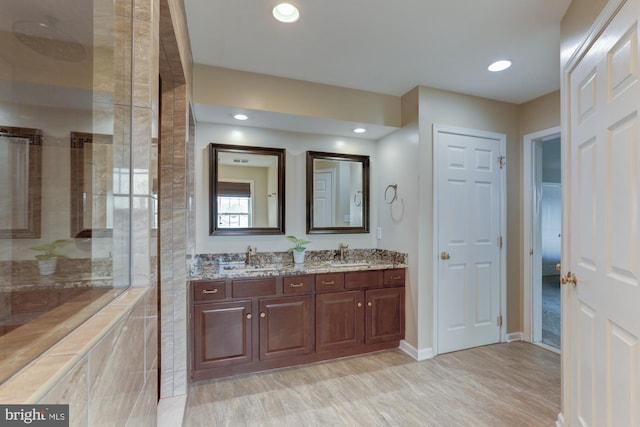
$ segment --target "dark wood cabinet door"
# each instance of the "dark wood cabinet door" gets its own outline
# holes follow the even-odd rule
[[[244,363],[252,360],[252,315],[251,311],[252,305],[251,300],[245,300],[225,303],[214,303],[196,304],[194,308],[194,369],[203,369],[239,363]]]
[[[312,352],[314,343],[312,300],[311,295],[296,296],[261,299],[259,303],[260,353],[260,359],[263,360],[289,356],[308,354]]]
[[[366,291],[366,343],[370,344],[404,339],[404,288],[387,288]]]
[[[318,352],[350,348],[364,343],[364,291],[347,291],[332,293],[320,294],[316,295],[316,351]]]

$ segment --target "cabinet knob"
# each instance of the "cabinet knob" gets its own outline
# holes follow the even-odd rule
[[[305,283],[301,282],[297,284],[293,283],[290,283],[290,287],[293,288],[303,287]]]
[[[372,302],[368,302],[367,305],[368,307],[372,307]]]
[[[322,284],[325,285],[331,285],[335,284],[335,281],[322,281]]]
[[[401,279],[401,276],[399,275],[396,275],[389,277],[393,280],[397,280]]]
[[[358,302],[357,305],[358,308],[362,307],[362,303],[360,302]]]
[[[210,290],[203,289],[202,292],[204,294],[214,294],[218,292],[218,291],[217,287],[216,289]]]
[[[250,313],[249,312],[246,316],[247,319],[251,319],[252,318],[252,314]]]
[[[262,312],[261,314],[260,312],[260,317],[263,318],[267,317],[266,316],[266,313]]]

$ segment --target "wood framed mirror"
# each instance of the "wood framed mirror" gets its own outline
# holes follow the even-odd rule
[[[71,132],[70,137],[71,186],[70,201],[70,238],[86,238],[111,237],[113,232],[114,171],[113,166],[113,139],[111,135],[80,132]],[[128,185],[128,175],[123,177],[117,176],[118,180],[124,179],[123,183]]]
[[[308,151],[306,166],[306,202],[307,210],[306,214],[307,234],[342,234],[369,233],[369,208],[370,168],[369,156]]]
[[[209,149],[210,153],[209,158],[209,209],[210,235],[242,235],[285,234],[285,149],[241,146],[211,143]]]
[[[39,238],[41,231],[42,156],[42,131],[38,129],[4,126],[0,126],[0,159],[2,163],[0,169],[0,238],[7,239]]]

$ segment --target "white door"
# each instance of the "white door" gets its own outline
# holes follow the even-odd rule
[[[563,378],[569,390],[563,402],[563,411],[570,426],[640,426],[639,376],[640,296],[639,268],[640,258],[640,138],[638,124],[640,89],[638,78],[638,30],[639,0],[629,0],[586,49],[585,55],[576,60],[567,73],[569,119],[567,134],[570,178],[565,187],[569,213],[564,224],[569,231],[568,246],[563,254],[563,273],[570,279],[574,273],[578,286],[567,285],[564,301],[570,315],[564,320],[570,322],[562,339],[570,344],[569,352],[563,353]],[[605,8],[610,16],[613,9]]]
[[[505,137],[501,134],[464,130],[438,126],[434,130],[436,185],[436,253],[438,257],[437,278],[437,352],[442,353],[499,342],[501,338],[501,277],[503,273],[501,262],[502,218],[502,177],[505,170],[501,168]]]
[[[333,189],[334,185],[334,172],[330,170],[326,171],[318,171],[314,173],[313,194],[314,199],[313,220],[313,227],[334,227],[334,193]]]

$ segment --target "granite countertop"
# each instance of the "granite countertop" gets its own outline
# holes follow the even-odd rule
[[[286,263],[258,264],[247,265],[241,261],[209,266],[204,265],[197,274],[193,274],[189,276],[189,280],[195,281],[200,280],[211,280],[244,277],[265,277],[291,275],[297,275],[354,271],[378,270],[385,269],[406,268],[408,264],[386,260],[374,260],[324,261],[312,260],[314,261],[307,261],[303,264]]]

